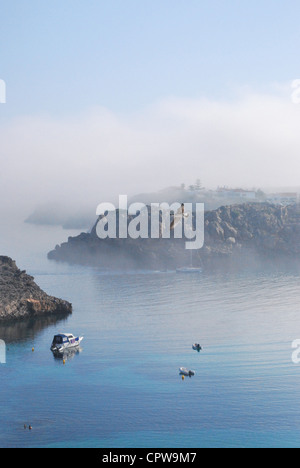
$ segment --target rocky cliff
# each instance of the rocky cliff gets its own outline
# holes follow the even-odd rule
[[[67,315],[72,312],[72,305],[66,301],[49,296],[38,287],[31,276],[27,275],[25,271],[20,271],[12,259],[4,256],[0,256],[0,321],[7,320],[12,320],[24,318],[30,318],[40,316],[46,316],[50,314]]]
[[[246,269],[269,266],[279,266],[300,265],[300,210],[298,205],[284,207],[279,205],[257,203],[222,207],[216,210],[205,212],[205,243],[203,248],[197,251],[193,251],[193,265],[203,267],[208,270],[217,268],[236,269]],[[101,240],[96,236],[96,224],[90,234],[82,234],[76,237],[70,237],[68,241],[47,255],[50,259],[114,269],[139,268],[163,269],[174,268],[190,264],[190,253],[185,248],[185,239],[111,239]]]

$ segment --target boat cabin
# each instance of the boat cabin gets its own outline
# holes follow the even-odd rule
[[[74,342],[75,344],[75,339],[73,335],[71,334],[58,334],[60,335],[55,335],[53,340],[52,345],[61,345],[69,343],[73,344]]]

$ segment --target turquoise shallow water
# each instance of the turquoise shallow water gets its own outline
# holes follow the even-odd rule
[[[5,337],[7,348],[7,363],[0,365],[0,447],[255,447],[300,447],[300,365],[293,364],[291,342],[300,337],[299,301],[300,275],[289,273],[246,275],[179,275],[175,273],[105,274],[94,269],[57,265],[46,260],[43,249],[44,231],[39,231],[39,243],[11,248],[11,255],[19,258],[18,265],[34,275],[38,284],[50,294],[70,300],[75,308],[69,319],[55,323],[41,321],[10,328],[0,326],[0,338]],[[65,363],[54,359],[49,349],[53,335],[62,331],[83,335],[82,351]],[[196,375],[183,381],[178,372],[180,365],[196,370]],[[192,343],[200,341],[204,349],[200,354],[192,350]],[[33,431],[23,430],[24,423],[32,425]]]

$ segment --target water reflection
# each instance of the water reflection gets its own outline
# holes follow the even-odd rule
[[[13,322],[4,322],[0,324],[0,338],[7,344],[16,342],[33,340],[42,330],[50,326],[55,325],[60,322],[65,323],[67,320],[68,315],[53,315],[45,317],[39,317]]]
[[[65,350],[61,353],[53,351],[52,353],[55,361],[61,361],[66,362],[66,361],[74,359],[74,357],[82,352],[84,350],[80,347],[75,347],[77,348],[67,349]]]

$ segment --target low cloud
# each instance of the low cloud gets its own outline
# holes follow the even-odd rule
[[[144,110],[126,115],[114,113],[105,108],[96,108],[77,116],[58,118],[47,116],[24,116],[1,126],[0,155],[1,168],[0,185],[1,200],[10,209],[22,207],[26,212],[24,217],[38,204],[56,201],[67,204],[96,205],[104,201],[112,201],[121,193],[132,195],[136,193],[156,190],[184,182],[189,184],[199,177],[206,186],[213,187],[220,185],[255,187],[299,185],[300,161],[300,105],[294,104],[288,93],[260,94],[248,91],[231,101],[192,100],[173,98],[165,99]]]

